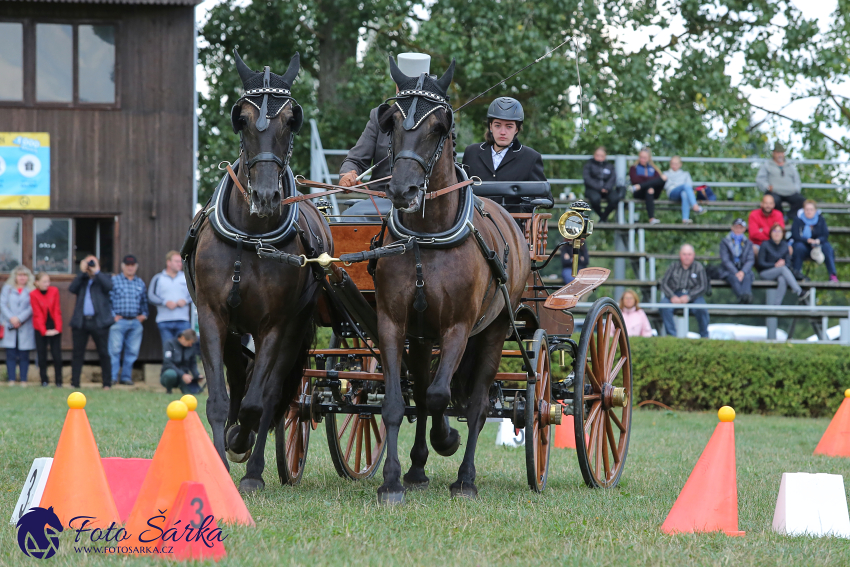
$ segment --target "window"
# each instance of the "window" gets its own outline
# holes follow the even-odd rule
[[[68,107],[86,107],[90,105],[115,106],[118,102],[116,72],[116,25],[100,23],[58,23],[27,20],[23,22],[0,22],[0,104],[46,105]]]
[[[114,231],[115,223],[113,218],[75,218],[74,223],[74,236],[75,240],[73,266],[78,266],[82,259],[89,255],[93,255],[100,259],[101,269],[106,272],[113,272],[114,240]]]
[[[23,101],[23,27],[22,23],[0,22],[0,76],[2,80],[0,84],[0,101]]]
[[[71,256],[71,219],[65,218],[34,218],[33,248],[34,272],[46,271],[52,273],[72,273]]]
[[[23,248],[22,245],[22,218],[14,218],[6,217],[0,219],[0,272],[10,272],[13,268],[22,263]]]

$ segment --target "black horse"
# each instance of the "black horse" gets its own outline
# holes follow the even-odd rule
[[[196,218],[187,241],[196,240],[195,254],[187,254],[186,268],[195,276],[196,298],[201,336],[201,353],[209,384],[207,411],[216,449],[227,466],[226,455],[235,462],[247,462],[246,474],[240,481],[240,491],[263,489],[264,449],[270,427],[279,423],[295,394],[315,335],[314,310],[321,287],[311,268],[297,266],[298,261],[285,264],[259,258],[256,249],[277,249],[295,258],[333,252],[330,230],[322,214],[308,201],[282,205],[282,201],[295,193],[295,182],[288,165],[294,136],[302,125],[302,111],[289,90],[299,71],[299,54],[294,55],[284,76],[271,73],[268,66],[258,73],[249,69],[236,52],[236,65],[246,93],[231,109],[233,129],[241,135],[241,151],[234,175],[223,179],[210,203]],[[243,334],[253,335],[256,352],[250,373],[241,343]],[[225,387],[225,366],[231,396]]]

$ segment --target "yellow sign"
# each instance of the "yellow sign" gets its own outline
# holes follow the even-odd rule
[[[27,209],[50,210],[50,133],[0,132],[0,209],[11,209],[18,210]]]

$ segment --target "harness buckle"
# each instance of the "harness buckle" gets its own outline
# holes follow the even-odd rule
[[[240,283],[241,281],[241,276],[235,274],[231,277],[233,283]]]

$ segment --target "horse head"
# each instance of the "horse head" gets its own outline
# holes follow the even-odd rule
[[[392,177],[386,194],[396,208],[405,212],[414,212],[420,209],[430,177],[447,141],[450,137],[453,123],[452,110],[448,100],[447,91],[453,76],[455,65],[454,59],[447,71],[437,80],[423,73],[418,77],[408,77],[398,69],[394,59],[390,56],[390,72],[399,90],[394,104],[383,104],[379,110],[379,128],[391,136],[390,149]]]
[[[294,135],[300,130],[303,120],[303,111],[292,96],[291,87],[300,69],[300,60],[298,52],[292,57],[287,70],[282,76],[271,72],[267,65],[262,71],[252,71],[234,49],[236,64],[245,92],[231,109],[232,128],[241,136],[240,174],[246,177],[250,214],[263,218],[271,216],[280,209],[283,187],[283,179],[291,154]]]

